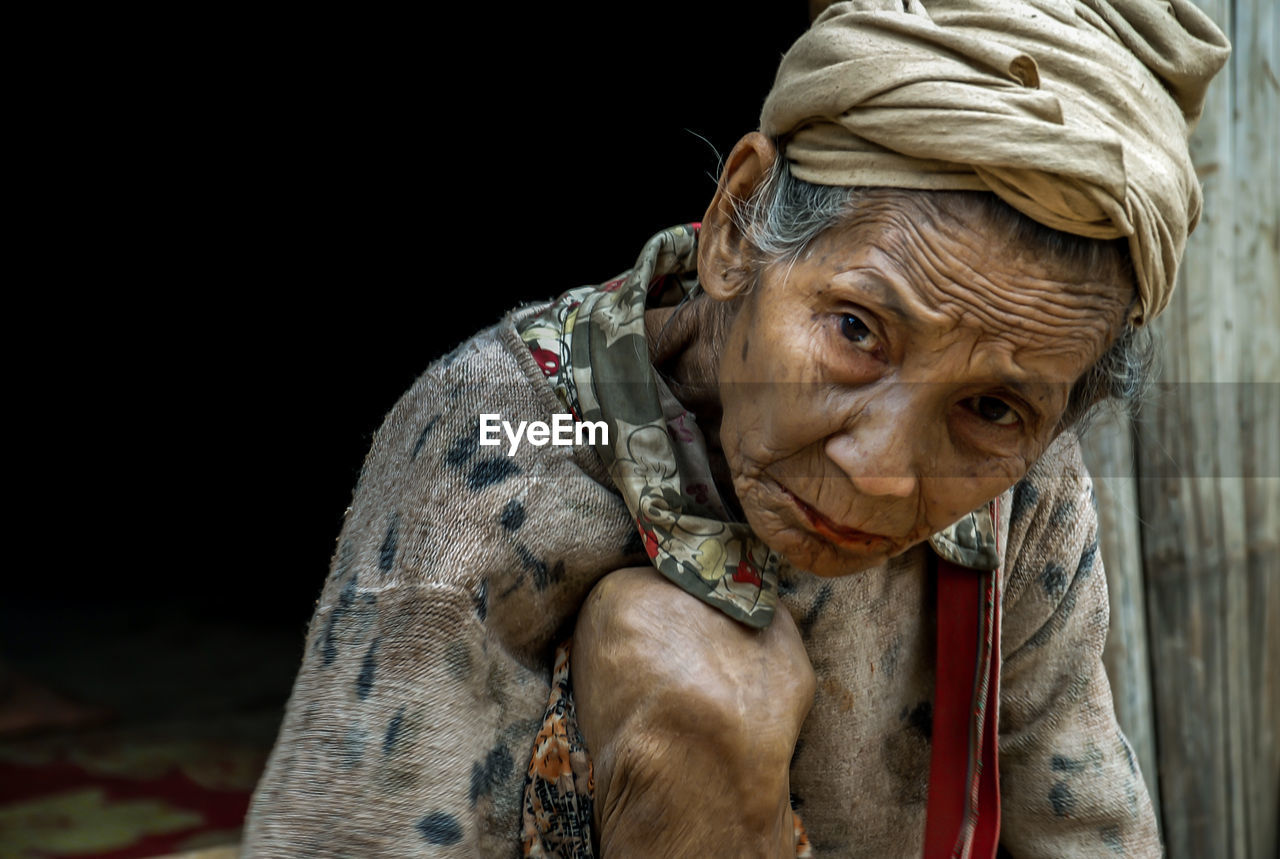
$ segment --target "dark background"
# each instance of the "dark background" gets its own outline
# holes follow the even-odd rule
[[[137,35],[93,50],[51,81],[33,129],[37,194],[30,214],[46,262],[38,285],[56,322],[18,375],[31,447],[40,451],[27,507],[35,521],[34,556],[10,582],[3,616],[10,652],[39,616],[39,636],[60,636],[59,617],[153,606],[157,612],[295,630],[299,649],[364,455],[383,416],[431,361],[521,301],[547,298],[578,284],[603,281],[631,265],[644,240],[662,227],[700,219],[713,192],[720,157],[754,127],[781,53],[807,25],[806,6],[795,2],[763,19],[741,8],[710,4],[525,5],[509,10],[476,4],[473,18],[288,17],[139,22]]]

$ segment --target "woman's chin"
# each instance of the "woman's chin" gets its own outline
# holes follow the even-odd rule
[[[805,529],[792,527],[770,528],[755,524],[749,512],[747,518],[758,538],[780,555],[793,567],[807,571],[824,578],[836,578],[855,574],[881,565],[896,553],[893,546],[871,545],[855,543],[840,545]]]
[[[746,518],[756,536],[794,567],[808,571],[821,577],[833,578],[851,575],[876,567],[908,548],[891,539],[861,532],[839,531],[820,521],[814,521],[805,511],[802,504],[780,485],[772,481],[752,482],[748,491],[739,493]]]

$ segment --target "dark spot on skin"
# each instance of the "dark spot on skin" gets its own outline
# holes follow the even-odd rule
[[[1062,755],[1053,755],[1051,758],[1051,769],[1056,772],[1080,772],[1084,770],[1084,763]]]
[[[1116,853],[1123,853],[1123,839],[1121,835],[1120,827],[1116,824],[1110,824],[1099,829],[1099,835],[1104,844],[1112,851]]]
[[[1011,524],[1017,522],[1035,507],[1038,502],[1039,494],[1038,490],[1030,483],[1029,479],[1025,478],[1016,484],[1011,505]]]
[[[389,755],[393,752],[400,735],[404,720],[405,707],[401,706],[389,722],[385,735],[382,749],[384,755]]]
[[[399,512],[393,514],[390,520],[386,534],[380,547],[378,565],[384,575],[391,570],[394,562],[397,548],[399,521]]]
[[[792,594],[796,592],[797,588],[794,581],[784,573],[779,575],[778,584],[778,593],[783,596]]]
[[[803,638],[810,638],[812,628],[832,594],[833,590],[831,584],[824,584],[815,596],[814,601],[804,616],[797,625]]]
[[[374,639],[363,660],[361,670],[356,680],[356,696],[361,700],[366,700],[373,687],[376,668],[376,654],[380,644],[380,639]]]
[[[352,608],[355,601],[357,582],[357,576],[353,575],[344,585],[339,594],[338,603],[330,613],[323,636],[322,655],[324,667],[331,665],[336,659],[336,645],[334,633],[336,625],[343,621]]]
[[[502,512],[500,519],[500,523],[505,530],[514,532],[522,526],[525,520],[526,515],[523,503],[517,499],[512,499],[507,503]]]
[[[460,466],[467,462],[474,454],[478,446],[479,440],[478,435],[465,435],[457,438],[445,455],[445,462],[450,465]]]
[[[460,841],[463,835],[462,830],[457,820],[450,814],[441,811],[425,816],[416,826],[422,837],[427,843],[439,845],[451,845]]]
[[[909,727],[921,737],[927,740],[931,739],[932,727],[932,705],[930,701],[922,701],[908,710],[904,708],[900,715],[900,720],[905,721]]]
[[[1054,506],[1049,518],[1049,525],[1054,528],[1060,528],[1067,524],[1075,515],[1075,503],[1069,499],[1061,501]]]
[[[487,617],[487,580],[483,580],[480,584],[473,598],[473,604],[477,615],[480,621],[485,621]]]
[[[1041,583],[1047,596],[1056,601],[1060,599],[1065,591],[1067,581],[1066,570],[1060,565],[1052,561],[1046,564],[1041,574]]]
[[[412,462],[420,452],[428,436],[434,428],[442,416],[442,414],[437,414],[428,421],[417,438],[411,454],[410,461]]]
[[[1097,557],[1099,545],[1095,539],[1083,552],[1076,570],[1075,576],[1078,580],[1088,576],[1092,571]]]
[[[473,808],[479,798],[490,793],[496,788],[510,775],[513,765],[513,759],[507,746],[499,744],[489,751],[484,762],[473,762],[470,784],[470,800]]]
[[[1069,817],[1076,803],[1074,795],[1065,782],[1058,781],[1051,789],[1048,795],[1054,814],[1059,817]]]
[[[480,490],[500,483],[512,476],[522,471],[512,460],[505,456],[498,456],[478,462],[471,470],[467,479],[468,486],[474,490]]]

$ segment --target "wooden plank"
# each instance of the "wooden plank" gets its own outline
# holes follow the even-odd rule
[[[1214,83],[1191,150],[1206,193],[1204,215],[1187,248],[1177,290],[1168,310],[1155,324],[1163,339],[1164,384],[1160,397],[1138,423],[1139,500],[1144,527],[1143,546],[1165,841],[1170,859],[1247,856],[1246,814],[1234,791],[1244,764],[1232,700],[1240,695],[1239,634],[1232,626],[1245,566],[1241,481],[1219,477],[1240,473],[1238,402],[1239,339],[1230,333],[1241,326],[1235,292],[1222,286],[1231,283],[1234,260],[1231,85],[1235,68],[1229,67]],[[1230,0],[1203,0],[1198,4],[1229,34],[1232,21]]]
[[[1215,84],[1192,149],[1205,189],[1205,217],[1189,245],[1173,307],[1156,325],[1164,332],[1165,378],[1176,384],[1139,427],[1139,495],[1142,515],[1159,762],[1168,856],[1274,857],[1277,851],[1277,810],[1280,806],[1280,687],[1280,450],[1280,267],[1280,207],[1276,141],[1280,134],[1276,5],[1268,0],[1198,0],[1200,6],[1231,35],[1235,48],[1229,70]]]
[[[1160,811],[1160,803],[1145,602],[1136,482],[1134,476],[1132,424],[1128,416],[1108,410],[1096,420],[1081,439],[1083,455],[1093,477],[1099,517],[1099,548],[1107,580],[1111,610],[1107,642],[1103,658],[1112,689],[1117,719],[1136,755],[1157,815]]]
[[[1235,214],[1234,285],[1250,318],[1240,333],[1242,349],[1240,412],[1245,539],[1248,547],[1247,564],[1236,596],[1242,605],[1233,617],[1242,623],[1233,656],[1243,664],[1236,728],[1240,733],[1243,766],[1236,795],[1245,815],[1247,856],[1280,856],[1280,736],[1280,564],[1280,388],[1280,143],[1280,48],[1280,13],[1274,0],[1235,0],[1232,152]]]

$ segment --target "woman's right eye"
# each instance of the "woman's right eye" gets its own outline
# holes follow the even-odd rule
[[[1020,422],[1019,414],[1006,402],[996,397],[988,396],[972,397],[967,403],[970,409],[983,420],[999,426],[1013,426]]]
[[[850,313],[846,313],[841,315],[840,324],[840,330],[842,335],[851,342],[864,347],[873,342],[874,336],[867,325],[856,315]]]

